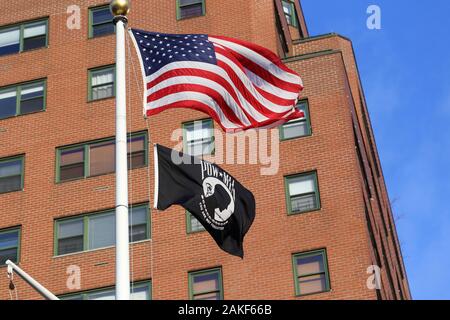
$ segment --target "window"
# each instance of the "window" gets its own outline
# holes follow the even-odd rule
[[[282,2],[284,14],[285,14],[286,20],[288,24],[294,27],[297,27],[298,23],[297,22],[296,12],[295,9],[295,5],[292,1],[288,0],[283,0]]]
[[[61,182],[101,175],[113,173],[115,169],[115,138],[110,138],[74,146],[59,148],[57,151],[57,182]],[[132,134],[128,139],[128,168],[133,169],[147,165],[147,137],[146,133]]]
[[[304,113],[304,117],[299,119],[292,120],[286,123],[280,127],[280,140],[286,140],[311,135],[311,128],[309,111],[308,100],[302,100],[297,104],[296,108]]]
[[[115,66],[109,66],[89,70],[89,101],[93,101],[108,98],[115,96]]]
[[[0,119],[4,119],[10,117],[28,114],[45,110],[46,80],[38,80],[40,81],[35,81],[7,87],[3,88],[0,88]]]
[[[55,255],[61,255],[108,247],[115,245],[115,210],[111,210],[103,212],[90,214],[73,218],[61,219],[55,221]],[[135,242],[145,240],[150,238],[150,218],[148,205],[131,206],[129,213],[129,232],[130,242]]]
[[[23,185],[24,159],[23,157],[13,157],[15,158],[1,159],[0,162],[0,194],[15,191],[19,191],[23,189]]]
[[[285,180],[287,199],[288,212],[291,214],[306,212],[320,209],[320,199],[318,189],[317,176],[317,172],[312,172],[314,173],[309,173],[286,177]]]
[[[47,46],[48,40],[48,19],[37,21],[2,28],[0,30],[0,56],[4,55],[17,53]]]
[[[20,228],[13,228],[15,229],[0,230],[0,266],[5,265],[6,261],[10,260],[16,264],[19,260],[20,236]]]
[[[183,19],[187,18],[200,16],[205,15],[205,0],[177,0],[177,19]]]
[[[205,119],[191,122],[183,124],[184,146],[184,152],[191,155],[196,156],[213,154],[214,150],[214,145],[213,122],[211,119]]]
[[[295,287],[296,295],[303,295],[330,291],[329,277],[327,264],[326,251],[324,250],[320,250],[312,252],[296,254],[293,255],[293,263]]]
[[[186,210],[186,215],[187,229],[187,233],[193,233],[200,232],[205,230],[204,226],[199,222],[199,220],[194,217],[190,212]]]
[[[201,271],[189,273],[189,298],[192,300],[223,300],[223,294],[222,273],[220,268],[215,269]]]
[[[105,35],[111,34],[115,32],[115,27],[113,21],[113,16],[110,11],[109,6],[103,6],[89,9],[89,37],[92,38]]]
[[[62,300],[115,300],[115,289],[116,288],[112,287],[107,288],[89,291],[66,295],[59,298]],[[151,282],[141,282],[135,284],[131,286],[131,294],[130,296],[131,300],[151,300]]]

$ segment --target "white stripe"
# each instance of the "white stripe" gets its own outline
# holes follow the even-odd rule
[[[298,93],[294,93],[289,91],[284,90],[268,82],[251,71],[245,68],[244,68],[247,75],[255,86],[267,92],[286,100],[293,100],[297,98],[298,97]]]
[[[253,84],[244,72],[232,61],[226,57],[220,54],[216,54],[218,60],[228,65],[238,76],[244,84],[245,86],[260,103],[266,108],[273,112],[278,113],[284,113],[290,110],[294,106],[284,106],[278,105],[274,103],[267,99],[258,92],[255,88]]]
[[[273,75],[283,81],[298,85],[301,81],[300,77],[296,75],[287,72],[278,67],[278,66],[263,56],[256,52],[250,49],[239,44],[221,39],[218,39],[213,37],[209,37],[208,40],[219,44],[240,54],[259,65],[261,67],[265,69]]]
[[[178,76],[176,77],[172,77],[161,82],[155,86],[154,86],[147,92],[149,96],[150,95],[163,89],[173,85],[182,84],[192,84],[201,85],[208,88],[212,89],[221,95],[224,100],[228,106],[232,109],[234,113],[241,122],[246,126],[252,125],[247,116],[243,112],[241,108],[230,94],[225,88],[218,83],[212,80],[203,77],[193,76]],[[246,111],[247,110],[253,107],[249,104],[246,105],[246,102],[240,101]]]
[[[208,106],[218,117],[220,122],[225,128],[234,129],[240,128],[241,127],[233,123],[228,119],[214,99],[205,94],[196,92],[186,91],[184,92],[167,95],[160,99],[147,104],[147,109],[155,109],[163,107],[167,105],[181,101],[193,100],[198,101]]]
[[[154,177],[155,175],[154,182],[154,207],[156,210],[158,205],[159,189],[159,162],[157,148],[157,144],[154,144]]]
[[[147,81],[151,81],[159,77],[165,73],[170,71],[182,68],[188,68],[195,69],[204,70],[215,73],[228,82],[232,86],[240,101],[243,106],[248,105],[252,107],[245,110],[254,119],[258,122],[266,121],[268,118],[262,114],[249,103],[242,94],[236,87],[234,83],[229,76],[225,70],[215,65],[210,64],[206,63],[196,62],[175,62],[167,65],[159,70],[154,74],[147,77]],[[255,89],[249,81],[246,87],[252,94],[255,99],[260,99],[257,97],[261,96]]]

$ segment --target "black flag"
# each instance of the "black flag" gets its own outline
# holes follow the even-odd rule
[[[212,236],[221,249],[231,254],[243,258],[243,240],[255,217],[255,200],[253,194],[230,175],[215,164],[179,152],[160,145],[155,145],[155,209],[164,210],[175,204],[180,205],[193,214]]]

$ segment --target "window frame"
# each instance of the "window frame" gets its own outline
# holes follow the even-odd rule
[[[103,291],[115,290],[115,286],[114,285],[112,286],[108,286],[94,289],[76,292],[67,294],[60,295],[57,297],[63,300],[64,300],[71,297],[80,296],[82,297],[81,301],[90,300],[88,299],[87,299],[89,295],[102,292]],[[149,299],[152,300],[152,281],[150,278],[149,280],[145,280],[139,281],[134,282],[133,285],[134,288],[139,287],[147,287],[149,291]],[[131,289],[131,284],[130,287]]]
[[[25,155],[19,155],[17,156],[8,157],[4,158],[0,158],[0,163],[4,163],[11,162],[19,160],[21,160],[21,188],[18,190],[9,191],[1,193],[0,191],[0,195],[9,193],[14,192],[24,191],[24,186],[25,166]]]
[[[295,290],[295,296],[300,297],[310,295],[323,293],[330,292],[331,290],[330,278],[328,262],[327,254],[327,250],[324,248],[321,249],[310,251],[296,253],[292,254],[292,261],[293,275]],[[299,276],[297,270],[297,264],[296,262],[299,257],[303,258],[306,257],[315,256],[317,255],[321,255],[323,260],[324,272],[315,273]],[[319,275],[324,273],[325,278],[325,282],[326,286],[324,291],[302,294],[301,289],[299,283],[299,279],[302,278],[315,275]]]
[[[206,154],[202,153],[201,155],[195,155],[195,157],[201,157],[213,155],[215,154],[215,148],[216,148],[215,144],[215,140],[214,129],[215,129],[214,122],[212,118],[205,118],[203,119],[193,120],[185,122],[182,123],[183,143],[183,153],[189,154],[187,152],[188,148],[187,147],[187,132],[186,128],[187,126],[195,123],[196,122],[207,122],[211,123],[211,132],[212,130],[211,142],[213,145],[211,152]]]
[[[198,295],[202,295],[210,293],[219,292],[219,300],[224,300],[224,289],[223,282],[222,267],[216,267],[214,268],[188,272],[188,282],[189,300],[194,300],[193,298]],[[194,294],[193,289],[193,278],[198,275],[205,275],[212,274],[214,273],[218,273],[219,277],[218,276],[219,282],[219,290],[209,291]]]
[[[186,233],[189,234],[194,234],[204,232],[206,231],[202,224],[202,229],[198,230],[194,230],[193,231],[191,222],[193,217],[196,218],[187,210],[185,210],[186,218]]]
[[[111,64],[109,65],[101,66],[88,69],[88,102],[92,102],[115,98],[116,94],[116,89],[117,84],[116,77],[116,66],[115,64]],[[103,98],[95,99],[93,99],[93,94],[92,77],[93,73],[98,72],[96,71],[110,70],[108,69],[113,69],[113,92],[112,96]],[[100,86],[105,86],[105,84],[104,84]]]
[[[115,141],[113,136],[107,138],[99,139],[90,141],[56,148],[56,165],[55,180],[57,184],[63,183],[96,177],[102,176],[104,175],[115,174],[114,172],[96,175],[90,175],[90,163],[89,146],[99,143],[111,141]],[[84,165],[84,176],[65,180],[62,181],[60,178],[61,168],[60,169],[61,159],[61,153],[64,151],[68,151],[74,149],[80,149],[82,146],[84,149],[83,161]],[[143,166],[141,166],[129,169],[127,170],[132,170],[148,166],[149,161],[148,156],[148,136],[147,131],[143,131],[139,132],[131,133],[132,134],[127,133],[127,151],[129,150],[128,145],[128,140],[140,136],[144,137],[144,155],[145,157]],[[129,156],[127,153],[128,164],[130,164],[129,160]]]
[[[5,117],[6,118],[0,118],[0,121],[3,120],[20,116],[24,116],[38,113],[46,111],[47,103],[46,104],[47,98],[47,78],[42,78],[40,79],[32,80],[25,82],[10,85],[2,87],[0,87],[0,91],[2,91],[15,88],[16,94],[16,110],[14,115]],[[22,94],[22,88],[31,85],[40,83],[44,86],[43,94],[42,99],[43,97],[43,106],[41,110],[31,112],[22,114],[21,110]]]
[[[20,262],[21,252],[21,245],[22,227],[20,226],[16,226],[14,227],[9,227],[4,229],[0,229],[0,234],[4,234],[16,232],[18,233],[18,238],[17,251],[16,260],[11,262],[17,264]],[[2,248],[2,250],[10,249],[13,248],[17,248],[15,247],[5,247],[7,248]],[[0,264],[0,268],[6,266],[6,264]]]
[[[116,246],[114,245],[109,246],[89,249],[89,219],[92,217],[96,217],[105,216],[115,212],[114,209],[108,209],[104,210],[77,215],[68,217],[58,218],[54,219],[54,236],[53,253],[54,257],[61,257],[69,255],[77,254],[99,250],[110,248]],[[62,222],[73,221],[78,221],[83,220],[83,250],[64,254],[58,254],[59,244],[59,226]],[[146,221],[147,225],[146,232],[146,239],[132,242],[130,240],[130,244],[133,244],[141,242],[150,240],[152,236],[151,231],[151,209],[149,203],[141,203],[130,206],[129,213],[131,217],[131,211],[135,208],[146,208],[147,215],[146,216]]]
[[[3,26],[0,27],[0,33],[9,29],[19,28],[19,51],[5,54],[1,55],[0,53],[0,58],[6,56],[28,52],[45,48],[48,48],[49,44],[49,16],[21,22]],[[46,32],[45,34],[46,36],[45,46],[37,48],[26,50],[23,49],[24,45],[24,38],[25,40],[24,34],[25,26],[42,23],[40,22],[45,22]]]
[[[322,206],[321,205],[321,200],[319,186],[318,177],[318,173],[316,169],[311,171],[289,175],[284,177],[285,190],[285,194],[287,210],[288,215],[292,215],[303,214],[307,213],[321,210]],[[299,177],[308,176],[310,175],[314,175],[315,196],[317,205],[315,208],[297,212],[292,211],[291,196],[289,190],[289,180]]]
[[[298,108],[301,104],[305,104],[305,119],[296,119],[289,121],[284,124],[280,126],[279,130],[280,136],[280,141],[287,141],[295,139],[303,138],[312,136],[312,128],[310,115],[309,104],[309,100],[307,99],[302,99],[297,102],[296,108]],[[285,129],[285,125],[290,124],[294,124],[301,123],[305,121],[307,128],[307,134],[286,138],[284,133]]]
[[[290,19],[286,19],[288,26],[291,26],[295,28],[298,28],[298,20],[296,11],[295,4],[293,1],[287,0],[282,0],[283,13],[285,17],[286,17],[288,14]],[[292,14],[289,14],[284,11],[284,3],[289,3]]]
[[[92,39],[102,37],[109,36],[113,34],[114,34],[114,32],[97,36],[94,36],[94,32],[93,13],[102,9],[106,9],[110,10],[108,4],[103,4],[105,5],[100,5],[88,8],[89,13],[88,16],[88,39]],[[96,26],[99,25],[105,24],[107,23],[104,23],[100,24],[96,24]],[[110,22],[113,23],[113,21]],[[115,30],[115,25],[114,28]]]
[[[201,17],[206,15],[206,5],[205,0],[198,0],[198,3],[195,4],[200,4],[201,2],[202,8],[202,13],[201,15],[185,17],[181,17],[181,8],[189,6],[194,4],[186,5],[181,5],[180,0],[176,0],[176,15],[177,21],[184,20],[188,19]]]

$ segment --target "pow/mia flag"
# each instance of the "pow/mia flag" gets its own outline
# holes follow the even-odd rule
[[[226,172],[216,165],[198,158],[178,152],[160,145],[155,145],[155,209],[164,210],[175,204],[180,205],[190,212],[205,228],[209,232],[221,249],[233,255],[243,258],[243,240],[255,217],[255,200],[253,194]]]

